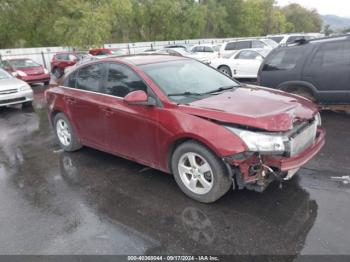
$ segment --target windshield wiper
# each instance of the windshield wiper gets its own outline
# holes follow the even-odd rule
[[[190,92],[183,92],[181,93],[172,93],[167,95],[170,96],[188,96],[192,95],[197,96],[204,95],[200,93]]]
[[[210,94],[224,91],[236,88],[237,87],[239,86],[224,86],[226,87],[221,87],[217,89],[209,91],[203,94]]]

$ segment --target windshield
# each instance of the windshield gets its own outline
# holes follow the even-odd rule
[[[5,71],[1,69],[0,70],[0,80],[4,79],[8,79],[13,77],[8,73]]]
[[[12,67],[17,68],[27,68],[36,67],[40,67],[40,65],[32,60],[28,59],[21,59],[19,60],[9,60],[7,61]]]
[[[163,90],[165,94],[169,95],[178,94],[185,94],[182,96],[171,96],[171,99],[178,101],[182,99],[190,93],[197,94],[197,99],[203,98],[199,94],[209,93],[210,92],[222,88],[239,86],[239,83],[212,68],[197,61],[193,60],[181,60],[179,61],[173,61],[142,66],[142,68],[147,75]]]
[[[276,43],[280,43],[283,39],[285,37],[281,36],[272,36],[274,37],[269,37],[269,39],[270,39],[276,42]]]
[[[265,58],[271,51],[272,50],[266,49],[260,49],[262,50],[257,50],[257,52]]]
[[[268,39],[264,39],[263,41],[273,48],[279,47],[278,46],[278,45],[274,40]]]

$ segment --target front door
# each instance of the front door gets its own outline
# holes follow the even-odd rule
[[[147,86],[137,74],[130,68],[124,65],[110,62],[106,65],[107,71],[106,81],[103,86],[104,93],[107,94],[104,106],[106,123],[109,134],[108,141],[108,145],[111,152],[133,159],[139,162],[147,164],[151,166],[157,166],[159,163],[159,158],[157,140],[159,130],[158,113],[159,108],[156,106],[132,105],[127,104],[123,99],[128,93],[138,90],[142,90],[149,94],[150,91]]]

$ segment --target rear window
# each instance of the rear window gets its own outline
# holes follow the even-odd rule
[[[304,52],[303,52],[301,48],[295,47],[293,48],[277,49],[268,57],[264,65],[263,70],[264,71],[286,70],[291,70],[295,68],[297,64],[298,60],[302,58]]]

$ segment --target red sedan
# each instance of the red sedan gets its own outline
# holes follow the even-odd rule
[[[82,65],[65,76],[61,85],[47,90],[46,97],[49,107],[49,115],[54,127],[58,140],[64,151],[74,151],[80,149],[83,145],[99,149],[146,165],[173,174],[177,183],[183,192],[194,199],[207,203],[216,201],[231,188],[245,188],[262,192],[273,180],[283,181],[291,179],[298,169],[316,155],[325,143],[325,132],[322,128],[317,106],[308,100],[295,95],[260,87],[242,85],[229,77],[204,64],[188,58],[163,55],[142,55],[117,58],[108,58]]]
[[[26,58],[24,58],[16,59],[18,58],[14,59],[3,60],[2,63],[3,68],[14,76],[28,83],[43,83],[48,86],[50,79],[50,75],[47,69],[46,69],[41,65],[30,59]]]

